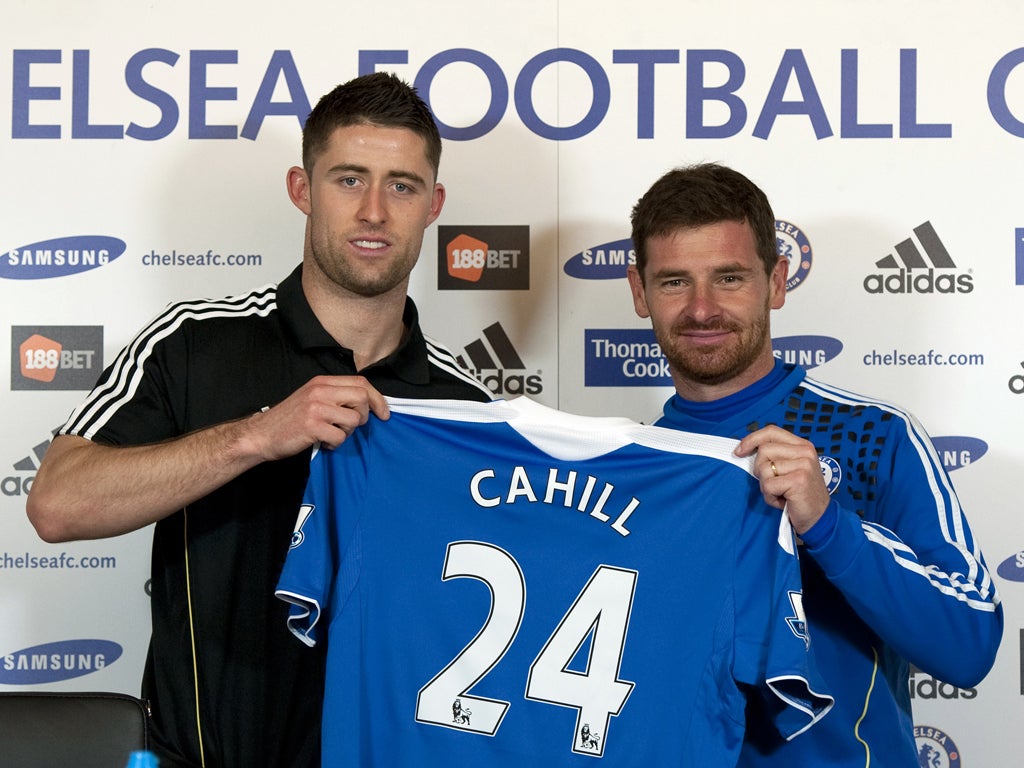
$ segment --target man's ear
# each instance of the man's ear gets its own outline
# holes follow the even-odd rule
[[[308,216],[311,212],[311,192],[309,179],[305,169],[294,165],[287,171],[286,182],[289,198],[298,209]]]
[[[633,299],[634,307],[636,314],[643,319],[651,316],[647,305],[643,281],[635,265],[629,265],[627,268],[627,277]]]
[[[784,305],[787,291],[786,286],[788,274],[788,259],[784,257],[780,257],[773,270],[770,276],[770,305],[771,309],[779,309]]]
[[[430,209],[428,215],[425,226],[426,227],[433,223],[440,216],[446,197],[446,191],[444,186],[440,183],[435,183],[432,194]]]

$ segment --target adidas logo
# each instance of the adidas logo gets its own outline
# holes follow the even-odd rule
[[[876,262],[875,266],[884,273],[869,274],[863,281],[864,288],[868,293],[879,294],[941,294],[971,293],[974,288],[972,275],[965,272],[955,273],[956,265],[930,222],[927,221],[912,230],[921,248],[910,237],[894,246],[895,252]]]
[[[543,383],[540,374],[526,375],[524,362],[500,323],[496,322],[483,330],[482,337],[464,346],[465,355],[457,355],[458,362],[467,369],[496,396],[509,395],[537,395],[543,391]],[[524,371],[510,375],[509,371]]]
[[[0,482],[0,493],[5,496],[13,497],[20,496],[27,496],[36,472],[46,451],[49,447],[52,438],[33,447],[31,454],[19,460],[12,465],[16,473],[32,473],[29,475],[17,474],[5,477]],[[53,434],[56,434],[58,428],[53,429]]]

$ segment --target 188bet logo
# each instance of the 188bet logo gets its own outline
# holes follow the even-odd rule
[[[473,282],[479,281],[488,262],[488,244],[467,235],[461,235],[448,243],[448,270],[450,275]],[[516,266],[519,253],[500,255],[502,259],[508,258],[512,266]],[[500,262],[499,255],[496,251],[494,262],[496,267]]]
[[[438,257],[438,288],[444,290],[529,290],[529,226],[517,226],[477,225],[469,227],[439,226],[438,231],[439,238]]]
[[[20,345],[21,373],[26,378],[46,382],[52,382],[61,361],[63,349],[59,343],[46,338],[36,333]]]
[[[12,326],[12,359],[11,374],[11,390],[51,389],[56,390],[90,389],[102,367],[103,335],[103,326]]]

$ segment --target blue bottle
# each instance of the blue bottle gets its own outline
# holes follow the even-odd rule
[[[149,751],[134,751],[129,757],[126,768],[158,768],[159,760],[155,754]]]

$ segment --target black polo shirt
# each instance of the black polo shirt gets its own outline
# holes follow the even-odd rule
[[[258,466],[154,526],[152,562],[152,636],[141,693],[153,704],[154,737],[164,765],[237,766],[241,768],[318,766],[324,647],[306,648],[286,628],[287,606],[273,596],[308,474],[308,451],[296,456]],[[183,302],[170,306],[125,348],[61,431],[113,445],[134,445],[165,440],[274,406],[314,376],[356,374],[352,352],[339,346],[317,320],[302,292],[300,266],[283,282],[228,299]],[[359,372],[384,394],[404,397],[489,400],[488,391],[457,366],[451,353],[424,339],[413,300],[407,299],[404,316],[407,334],[393,355]]]

